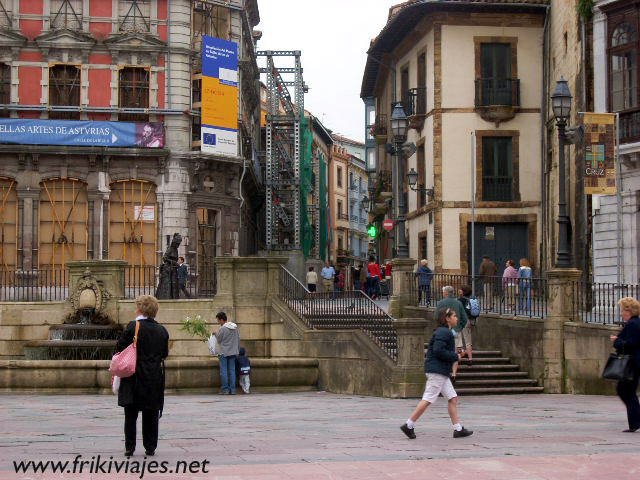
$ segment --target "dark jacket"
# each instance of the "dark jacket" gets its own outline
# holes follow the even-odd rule
[[[246,355],[244,347],[240,347],[238,356],[236,358],[236,374],[237,376],[241,375],[250,374],[251,365],[250,360]]]
[[[425,362],[425,373],[435,373],[447,376],[451,374],[453,364],[458,360],[458,356],[455,352],[455,343],[453,334],[447,327],[438,327],[431,338],[428,347],[427,356]]]
[[[455,329],[458,332],[462,331],[467,324],[468,320],[463,304],[457,299],[452,297],[447,297],[437,302],[436,307],[434,311],[434,320],[437,322],[439,311],[443,309],[451,309],[455,311],[458,319],[458,323]]]
[[[482,277],[493,277],[497,276],[497,269],[496,264],[492,261],[487,259],[483,259],[479,268],[478,274]],[[494,279],[488,278],[483,278],[485,283],[492,281]]]
[[[177,273],[178,283],[181,284],[186,284],[188,276],[188,269],[187,264],[183,263],[177,267]]]
[[[164,402],[164,374],[162,361],[168,356],[168,346],[169,334],[165,328],[153,319],[141,319],[136,350],[137,352],[136,372],[133,376],[121,379],[121,383],[118,395],[118,405],[122,407],[129,406],[135,406],[140,409],[161,410]],[[135,331],[135,321],[131,321],[127,326],[117,343],[116,351],[120,352],[132,343]]]
[[[622,330],[618,335],[616,340],[613,345],[618,353],[631,355],[635,360],[636,364],[640,369],[640,319],[638,316],[634,316],[626,323]]]
[[[418,278],[418,286],[429,286],[432,280],[433,274],[432,270],[426,266],[420,266],[417,270],[415,274]]]

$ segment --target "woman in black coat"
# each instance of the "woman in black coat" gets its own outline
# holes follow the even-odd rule
[[[629,428],[623,432],[634,432],[640,429],[640,404],[637,395],[637,391],[640,378],[640,302],[630,297],[626,297],[619,301],[621,316],[625,323],[621,332],[616,336],[609,337],[613,342],[614,347],[619,354],[624,354],[632,356],[631,360],[634,370],[634,375],[632,381],[624,380],[618,381],[617,388],[618,395],[625,405],[627,409],[628,422]]]
[[[158,310],[158,302],[154,297],[145,295],[136,298],[136,320],[129,323],[117,343],[117,351],[120,352],[133,343],[137,321],[140,323],[136,348],[137,352],[136,373],[130,377],[122,378],[118,394],[118,405],[125,408],[125,455],[130,456],[134,453],[136,445],[136,427],[138,412],[142,410],[142,422],[143,444],[147,455],[154,455],[158,439],[158,425],[164,401],[164,390],[165,384],[163,360],[168,356],[168,342],[169,336],[167,330],[154,319]]]

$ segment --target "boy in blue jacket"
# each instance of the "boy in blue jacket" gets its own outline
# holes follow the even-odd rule
[[[239,347],[239,354],[236,359],[236,375],[238,379],[240,387],[245,394],[250,394],[250,374],[251,368],[250,359],[246,356],[244,347]]]
[[[427,381],[424,394],[410,418],[399,428],[411,439],[415,439],[414,425],[430,405],[436,401],[440,393],[448,400],[448,411],[454,428],[453,437],[458,438],[470,436],[474,432],[464,428],[459,421],[457,409],[457,396],[450,378],[453,364],[457,362],[461,356],[456,353],[454,338],[451,329],[456,327],[458,320],[456,312],[450,308],[443,308],[438,311],[438,318],[437,327],[429,343],[425,365],[425,370],[427,377]]]

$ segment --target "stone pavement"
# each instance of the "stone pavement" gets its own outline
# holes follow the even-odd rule
[[[160,440],[156,456],[145,461],[167,462],[170,469],[179,461],[206,462],[205,469],[186,473],[143,474],[145,479],[199,479],[212,478],[228,480],[314,479],[362,479],[421,478],[454,480],[517,479],[640,479],[640,433],[630,434],[621,432],[627,425],[622,403],[616,397],[555,395],[532,395],[465,397],[460,399],[460,414],[465,426],[476,431],[472,437],[454,440],[443,398],[427,411],[416,427],[417,440],[408,440],[398,428],[412,411],[417,400],[399,400],[310,392],[286,394],[259,394],[228,396],[168,396],[160,428]],[[78,455],[88,462],[99,454],[103,460],[123,461],[123,413],[114,396],[83,396],[1,395],[0,400],[0,479],[132,479],[141,477],[136,473],[15,473],[12,461],[72,461]],[[138,449],[131,461],[143,462],[144,452],[139,439]]]

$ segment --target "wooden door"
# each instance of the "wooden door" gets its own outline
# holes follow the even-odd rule
[[[199,294],[203,295],[214,294],[216,290],[215,259],[217,250],[217,211],[209,209],[198,209],[197,213],[198,221],[198,230],[197,281]]]
[[[55,276],[55,272],[64,269],[66,262],[76,260],[87,260],[88,216],[87,187],[85,183],[77,179],[69,178],[55,178],[41,182],[41,187],[39,207],[39,241],[38,264],[40,269],[51,270]]]
[[[109,259],[125,260],[131,265],[143,267],[156,265],[157,237],[157,212],[156,187],[153,183],[142,180],[128,180],[112,183],[109,204]]]

